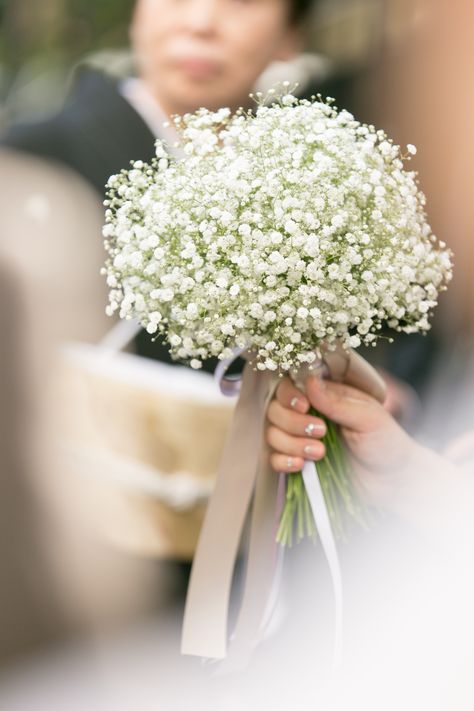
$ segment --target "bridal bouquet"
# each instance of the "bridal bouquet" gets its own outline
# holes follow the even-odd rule
[[[261,100],[255,111],[203,110],[174,119],[184,157],[172,160],[159,140],[156,146],[156,157],[149,165],[139,161],[109,180],[105,233],[109,258],[105,270],[110,291],[109,313],[139,320],[150,334],[164,334],[173,357],[198,369],[211,356],[228,360],[236,347],[248,351],[252,368],[281,376],[319,365],[326,352],[341,346],[347,350],[363,344],[375,345],[384,327],[407,333],[428,330],[430,313],[451,275],[451,253],[433,236],[424,211],[425,199],[418,187],[416,174],[403,166],[416,149],[408,145],[406,155],[382,131],[356,121],[352,115],[318,99],[300,100],[287,93],[268,106]],[[336,430],[329,422],[326,444],[327,456],[317,467],[335,532],[341,528],[341,511],[359,515]],[[296,521],[297,535],[312,534],[314,527],[300,473],[290,475],[278,539],[290,544]]]

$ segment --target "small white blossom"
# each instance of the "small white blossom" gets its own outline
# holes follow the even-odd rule
[[[297,316],[302,319],[306,319],[308,317],[309,313],[308,309],[305,307],[301,307],[297,309]]]
[[[361,340],[359,336],[354,335],[349,337],[348,342],[349,347],[354,348],[356,348],[360,346],[361,342]]]

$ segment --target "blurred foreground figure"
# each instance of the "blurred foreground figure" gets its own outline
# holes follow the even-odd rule
[[[159,607],[171,585],[164,572],[141,559],[117,551],[91,526],[80,479],[75,480],[70,458],[64,450],[63,431],[57,425],[77,403],[59,397],[58,376],[63,366],[60,347],[65,340],[94,341],[104,332],[105,314],[95,306],[105,298],[103,281],[98,272],[102,259],[101,243],[95,239],[101,223],[101,212],[94,195],[70,171],[53,169],[42,162],[4,149],[0,156],[1,197],[0,260],[2,274],[0,309],[2,344],[0,351],[0,434],[2,458],[0,470],[1,547],[0,562],[0,663],[11,661],[46,644],[101,629]],[[95,476],[92,462],[90,476]]]
[[[45,644],[64,639],[69,631],[65,610],[54,578],[51,554],[47,547],[45,532],[38,499],[31,480],[31,455],[33,450],[31,399],[29,376],[24,367],[28,357],[22,343],[25,333],[17,327],[25,318],[20,285],[2,261],[0,267],[0,328],[2,336],[2,347],[0,351],[0,450],[1,454],[0,481],[0,666],[16,661],[24,655],[41,649]]]
[[[442,301],[436,323],[441,345],[427,387],[425,410],[421,418],[423,438],[431,445],[439,448],[474,425],[474,234],[474,204],[471,193],[474,180],[474,134],[468,129],[474,123],[474,92],[471,86],[471,68],[474,63],[474,44],[472,40],[474,5],[468,0],[440,1],[420,0],[405,5],[406,23],[405,32],[386,57],[386,62],[379,67],[378,95],[380,115],[401,143],[411,141],[419,148],[415,164],[420,173],[421,186],[426,194],[430,221],[435,232],[454,251],[454,279]],[[393,0],[394,9],[399,4]]]

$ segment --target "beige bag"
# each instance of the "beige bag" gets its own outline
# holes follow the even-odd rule
[[[109,540],[138,554],[185,559],[192,559],[208,499],[212,491],[223,446],[235,401],[221,395],[211,375],[184,367],[167,365],[127,353],[121,353],[107,347],[70,344],[62,350],[55,380],[58,390],[56,397],[63,403],[56,426],[59,436],[62,473],[93,525],[99,527]]]

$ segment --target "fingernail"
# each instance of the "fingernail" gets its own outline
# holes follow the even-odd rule
[[[306,445],[304,448],[304,452],[305,456],[309,459],[317,459],[321,456],[321,452],[320,448],[312,446],[313,445]]]
[[[286,470],[288,473],[297,472],[301,471],[303,467],[304,463],[304,457],[288,457],[287,459]]]
[[[323,434],[325,431],[325,426],[321,424],[313,423],[309,423],[305,428],[305,434],[309,436],[309,437],[316,436],[319,434]]]
[[[293,397],[290,403],[291,408],[303,414],[307,412],[309,406],[308,405],[306,401],[295,396],[296,397]]]
[[[326,384],[325,380],[321,377],[320,377],[313,375],[310,378],[313,383],[313,385],[321,390],[322,390],[326,389]]]

